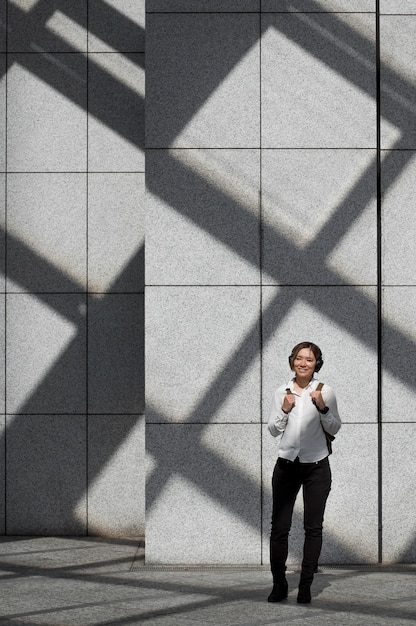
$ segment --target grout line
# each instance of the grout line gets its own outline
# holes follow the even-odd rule
[[[163,15],[167,16],[174,15],[239,15],[254,15],[258,13],[261,15],[268,15],[266,14],[275,15],[275,14],[282,15],[291,15],[299,13],[304,14],[331,15],[374,15],[376,11],[295,11],[273,11],[260,9],[260,11],[201,11],[156,11],[146,10],[146,13],[150,15]],[[384,14],[388,16],[392,14]]]
[[[46,296],[63,295],[78,296],[86,294],[86,289],[82,289],[80,286],[80,289],[76,291],[37,291],[33,290],[29,292],[30,291],[11,291],[5,290],[4,292],[0,291],[0,294],[7,295],[39,296],[40,295]],[[103,292],[89,292],[89,295],[101,296],[105,297],[109,295],[116,296],[129,296],[142,295],[144,291],[125,292],[105,291]]]
[[[260,562],[263,566],[263,549],[264,535],[263,531],[264,521],[263,510],[264,512],[264,498],[265,496],[263,486],[264,479],[263,472],[263,425],[262,421],[263,417],[263,347],[264,343],[263,332],[263,216],[262,193],[262,27],[261,0],[260,1],[259,24],[259,142],[260,146],[259,157],[259,278],[260,282],[259,305],[260,309],[259,314],[259,355],[260,359],[259,386],[259,405],[260,413],[259,417],[260,451],[260,557]]]
[[[380,36],[380,1],[376,0],[376,86],[377,90],[376,97],[376,107],[377,153],[377,268],[377,343],[378,347],[377,380],[377,410],[378,432],[377,444],[378,450],[378,562],[383,563],[383,543],[382,526],[383,522],[382,481],[382,362],[383,347],[382,295],[382,243],[381,220],[381,102],[381,81]]]
[[[146,146],[146,152],[157,151],[175,152],[184,151],[234,151],[253,150],[274,151],[280,150],[283,151],[362,151],[376,151],[376,146],[360,147],[351,147],[321,146],[315,147],[311,146],[301,147],[293,147],[288,146],[280,147],[262,147],[258,146],[233,146],[217,147],[207,146],[189,147],[183,146],[179,147],[165,146]],[[387,152],[398,151],[415,151],[415,148],[384,148],[383,150]]]
[[[24,50],[12,50],[9,52],[10,56],[21,55],[37,55],[41,54],[52,55],[88,55],[89,51],[92,54],[96,55],[100,54],[107,55],[113,54],[114,55],[120,55],[145,54],[145,50],[118,50],[114,51],[102,50],[92,50],[90,51],[81,49],[73,50],[69,50],[43,49],[43,47],[40,51]]]
[[[5,187],[4,191],[5,213],[4,252],[4,320],[4,401],[3,405],[4,411],[4,480],[3,484],[4,490],[4,520],[3,531],[7,536],[7,441],[7,362],[7,282],[8,278],[7,273],[7,227],[8,171],[8,70],[8,11],[9,5],[7,1],[5,11],[6,26],[5,41],[6,48],[5,53],[5,142],[4,146],[5,152]]]
[[[25,174],[34,175],[68,175],[66,174],[75,175],[83,175],[87,172],[83,170],[73,171],[58,171],[54,170],[48,171],[22,171],[16,170],[14,171],[0,171],[0,173],[5,173],[13,175],[27,175]],[[143,174],[146,172],[144,170],[132,171],[97,171],[91,170],[87,173],[97,175],[108,175],[106,174],[116,175],[118,174],[122,176],[131,175]]]
[[[48,411],[40,411],[37,413],[14,413],[10,412],[6,413],[7,416],[12,417],[20,417],[20,415],[23,415],[35,417],[40,415],[45,416],[62,417],[85,416],[85,411],[72,411],[68,413],[58,413],[55,411],[52,412]],[[114,416],[122,418],[125,417],[139,417],[145,414],[138,412],[134,413],[130,413],[118,411],[115,413],[108,411],[90,411],[89,415],[97,416],[104,415],[109,417]],[[229,422],[234,424],[239,422]],[[200,422],[205,424],[207,422]],[[156,424],[159,422],[153,422]],[[168,423],[174,423],[173,421]],[[247,422],[241,422],[243,424]],[[194,423],[199,423],[197,422],[191,422]]]
[[[355,290],[358,288],[369,287],[376,287],[377,283],[371,284],[320,284],[316,283],[312,284],[292,284],[270,283],[263,284],[259,283],[243,284],[190,284],[169,284],[147,283],[145,288],[227,288],[256,288],[260,287],[265,288],[272,288],[279,287],[279,289],[320,288],[347,288],[347,289],[351,288]],[[404,285],[401,287],[413,287],[413,285]],[[134,294],[143,292],[131,292]],[[389,285],[389,287],[394,287],[394,285]],[[74,294],[78,292],[70,292]]]
[[[86,57],[86,175],[86,239],[85,243],[86,247],[86,259],[85,308],[85,443],[85,478],[86,482],[85,491],[85,505],[86,509],[85,530],[86,536],[89,536],[89,467],[88,463],[89,457],[89,416],[88,412],[89,404],[89,392],[88,385],[89,363],[88,340],[89,316],[89,214],[89,42],[89,0],[87,0],[86,15],[87,48]]]

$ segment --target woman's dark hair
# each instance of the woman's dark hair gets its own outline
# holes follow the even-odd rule
[[[293,361],[301,350],[305,348],[310,349],[313,353],[316,359],[315,372],[318,372],[321,368],[323,364],[322,353],[320,348],[315,344],[311,342],[301,342],[294,347],[290,356],[289,357],[289,364],[291,369],[293,369]]]

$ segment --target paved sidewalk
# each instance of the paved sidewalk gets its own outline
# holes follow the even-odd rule
[[[2,537],[0,541],[0,625],[47,626],[75,625],[88,626],[116,626],[142,624],[165,626],[211,625],[232,626],[300,625],[315,626],[371,625],[408,626],[416,624],[416,566],[321,568],[314,581],[312,605],[297,605],[296,600],[296,587],[300,573],[288,571],[289,599],[281,603],[271,605],[266,599],[271,587],[268,567],[220,567],[216,568],[146,567],[143,561],[143,549],[137,542],[104,540],[89,538],[52,538]]]

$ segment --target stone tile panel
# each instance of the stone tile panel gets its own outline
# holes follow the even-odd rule
[[[260,241],[259,218],[260,155],[258,150],[180,150],[162,151],[149,151],[147,162],[146,271],[147,284],[165,285],[174,284],[204,285],[239,284],[244,285],[259,284]]]
[[[86,428],[85,417],[80,415],[20,415],[7,417],[7,454],[6,460],[7,482],[7,535],[77,535],[86,533]]]
[[[206,425],[198,424],[149,424],[146,430],[147,467],[146,518],[146,564],[173,564],[177,563],[200,564],[258,564],[260,557],[260,433],[258,425],[227,424]]]
[[[158,288],[148,287],[146,291],[146,370],[147,422],[214,422],[249,423],[258,422],[260,418],[260,376],[259,289],[254,287],[220,287]]]

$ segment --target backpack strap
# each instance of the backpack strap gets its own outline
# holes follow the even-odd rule
[[[321,425],[325,435],[328,449],[328,453],[331,454],[332,452],[332,441],[334,441],[335,437],[334,435],[331,435],[325,431],[321,421]],[[316,391],[321,391],[322,387],[323,389],[324,384],[323,382],[319,382],[316,388]]]

